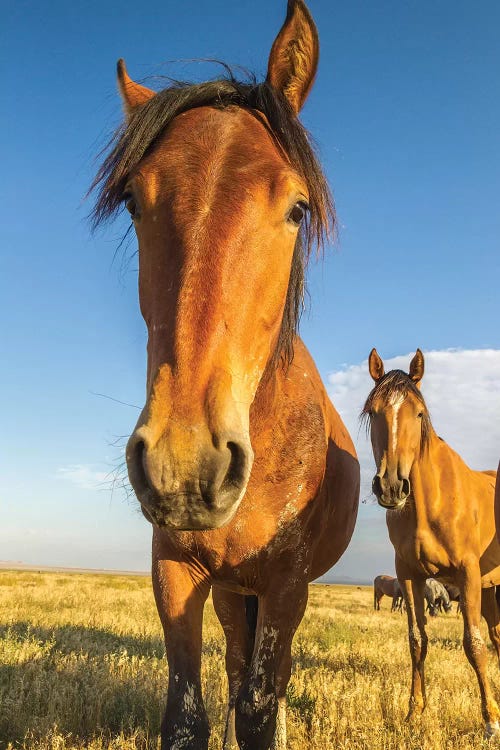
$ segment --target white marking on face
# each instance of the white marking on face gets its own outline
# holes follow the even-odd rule
[[[389,403],[392,407],[392,449],[394,454],[396,452],[397,444],[398,416],[399,410],[404,400],[404,396],[401,394],[393,394],[390,398]]]

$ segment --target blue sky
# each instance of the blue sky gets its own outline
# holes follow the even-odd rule
[[[136,420],[137,410],[92,394],[100,393],[141,406],[144,392],[145,334],[136,299],[136,260],[113,255],[126,223],[119,221],[91,238],[86,216],[92,205],[83,199],[96,168],[95,157],[122,115],[115,85],[115,60],[123,55],[134,78],[163,74],[188,79],[213,76],[213,66],[164,62],[189,58],[214,57],[265,74],[269,49],[285,15],[285,0],[264,0],[120,3],[112,1],[31,3],[20,1],[3,7],[0,52],[2,75],[2,200],[0,298],[3,322],[0,340],[3,429],[0,436],[0,558],[36,563],[146,569],[148,563],[150,530],[133,502],[107,490],[105,476],[122,460],[120,446]],[[309,273],[310,302],[301,330],[324,378],[360,366],[374,344],[385,358],[416,350],[499,350],[500,188],[500,5],[494,0],[474,4],[460,0],[389,2],[310,0],[309,6],[319,28],[321,51],[319,75],[302,117],[314,136],[335,196],[339,217],[339,241]],[[371,575],[372,559],[351,560],[353,573]],[[492,422],[500,422],[500,395],[492,408]],[[492,455],[500,455],[500,442],[492,431]],[[388,544],[372,534],[364,546]],[[361,519],[370,519],[374,511],[363,507]],[[353,397],[351,418],[361,405]],[[473,386],[478,374],[466,372]]]

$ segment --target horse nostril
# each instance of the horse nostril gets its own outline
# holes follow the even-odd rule
[[[251,453],[251,449],[243,444],[232,440],[227,442],[227,447],[231,455],[230,462],[220,489],[223,491],[229,489],[240,488],[244,486],[248,480],[249,468],[252,458]]]
[[[372,481],[372,492],[378,497],[380,497],[382,493],[381,483],[380,478],[379,474],[375,475]]]
[[[127,461],[130,480],[136,492],[149,488],[149,483],[147,477],[146,469],[144,462],[146,447],[144,440],[137,440],[130,451],[127,451]]]
[[[409,496],[411,487],[410,482],[408,478],[402,478],[401,496],[406,499]]]

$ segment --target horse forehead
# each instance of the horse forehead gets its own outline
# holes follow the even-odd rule
[[[406,398],[406,394],[402,394],[401,392],[395,392],[386,397],[376,397],[374,403],[375,411],[384,413],[388,416],[392,416],[394,413],[398,413]]]
[[[406,398],[406,394],[404,394],[399,392],[395,392],[389,395],[388,401],[388,405],[392,407],[394,411],[395,410],[399,410]]]
[[[160,137],[154,149],[139,163],[136,173],[147,187],[152,202],[163,189],[177,190],[204,191],[214,182],[222,182],[226,185],[244,182],[247,189],[254,185],[266,183],[271,193],[283,191],[291,180],[302,183],[301,179],[292,167],[287,157],[270,132],[263,115],[235,107],[220,109],[212,107],[199,107],[180,114],[173,120]],[[306,185],[301,186],[306,194]]]

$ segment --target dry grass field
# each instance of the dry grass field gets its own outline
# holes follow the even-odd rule
[[[148,577],[0,571],[0,748],[35,750],[151,750],[158,747],[158,731],[167,683],[167,669],[161,635]],[[311,586],[308,610],[294,641],[294,667],[288,695],[289,750],[462,750],[483,747],[477,683],[461,649],[461,621],[453,614],[437,618],[429,624],[430,650],[427,662],[428,707],[421,724],[409,728],[404,722],[409,686],[409,658],[404,615],[390,614],[388,599],[382,601],[382,611],[374,614],[370,587]],[[210,603],[206,607],[203,676],[204,695],[212,726],[211,750],[220,749],[226,690],[222,633]],[[500,693],[500,676],[490,649],[490,674],[496,690]]]

